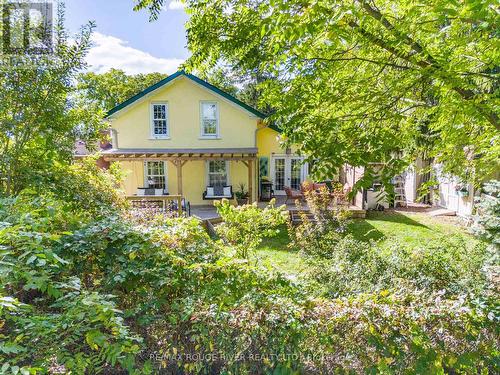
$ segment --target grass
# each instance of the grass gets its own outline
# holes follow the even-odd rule
[[[357,240],[368,241],[373,240],[378,241],[383,245],[395,241],[416,245],[424,245],[431,241],[451,236],[460,236],[469,240],[472,246],[476,241],[466,232],[464,228],[454,223],[447,218],[441,218],[431,217],[425,214],[415,213],[385,212],[369,212],[366,219],[356,219],[349,226],[349,231]],[[290,242],[286,226],[282,226],[278,236],[264,240],[258,250],[258,255],[264,264],[268,264],[280,271],[292,275],[299,276],[307,266],[304,260],[297,251],[287,248]]]
[[[264,240],[257,252],[259,257],[263,264],[273,267],[282,272],[292,275],[300,275],[306,267],[306,265],[302,257],[299,255],[297,250],[291,249],[289,247],[290,240],[288,234],[287,226],[285,225],[279,227],[280,231],[277,236],[270,238]]]
[[[410,244],[419,245],[425,244],[430,241],[442,238],[448,236],[460,236],[469,238],[471,236],[465,232],[464,228],[451,222],[447,218],[431,217],[429,215],[417,213],[418,214],[394,212],[385,213],[379,212],[369,212],[366,219],[353,221],[349,226],[350,233],[358,240],[367,241],[371,240],[380,241],[382,245],[393,240]]]

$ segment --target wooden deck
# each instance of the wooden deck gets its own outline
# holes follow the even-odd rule
[[[204,205],[206,206],[192,206],[191,209],[192,216],[199,218],[200,220],[204,222],[205,228],[221,222],[221,219],[214,206]],[[303,209],[298,209],[293,203],[286,204],[286,206],[293,223],[300,223],[300,212],[304,212],[309,218],[313,218],[312,214],[309,213],[309,209],[305,203]],[[367,211],[355,206],[350,206],[345,208],[351,212],[352,218],[366,218],[366,212]],[[285,205],[284,198],[277,200],[276,206]],[[267,206],[268,202],[258,202],[259,207],[263,208]]]

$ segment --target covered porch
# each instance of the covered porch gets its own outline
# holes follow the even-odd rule
[[[256,170],[257,148],[222,148],[220,149],[114,149],[103,152],[104,160],[108,162],[119,162],[127,174],[124,189],[127,197],[131,198],[143,196],[143,192],[138,190],[149,190],[146,195],[178,195],[190,202],[192,206],[212,206],[213,200],[223,198],[216,195],[216,191],[223,192],[229,198],[233,198],[235,191],[239,189],[239,185],[244,185],[251,202],[257,201],[258,192]],[[218,189],[209,189],[211,185],[220,185]],[[231,189],[223,189],[226,185]]]

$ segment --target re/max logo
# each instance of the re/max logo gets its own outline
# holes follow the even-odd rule
[[[2,52],[7,55],[18,54],[47,54],[52,53],[53,47],[53,4],[50,2],[26,2],[19,1],[15,2],[7,2],[2,4]]]

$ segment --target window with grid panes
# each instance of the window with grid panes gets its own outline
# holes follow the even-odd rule
[[[169,133],[168,124],[168,105],[165,103],[157,103],[152,105],[152,136],[157,138],[161,138],[168,137]]]

